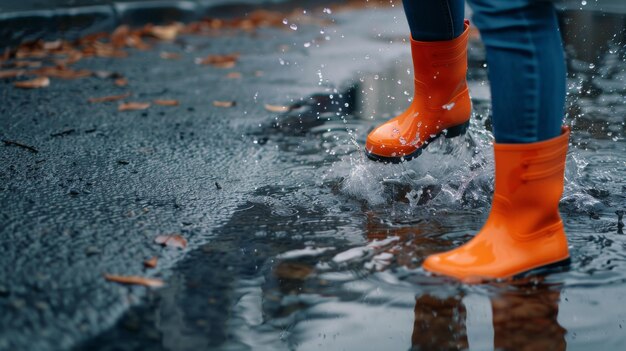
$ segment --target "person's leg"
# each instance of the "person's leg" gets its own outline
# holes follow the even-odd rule
[[[566,79],[564,55],[554,5],[547,1],[517,0],[497,1],[491,0],[469,0],[474,11],[473,20],[479,30],[487,51],[488,69],[492,95],[493,115],[493,129],[496,142],[503,143],[525,143],[546,140],[559,135],[564,114]]]
[[[461,35],[464,29],[464,0],[403,0],[403,4],[408,23],[410,28],[412,39],[419,41],[434,41],[451,40]]]
[[[469,23],[464,20],[464,0],[403,0],[412,35],[410,42],[413,62],[414,86],[414,96],[410,106],[401,114],[374,129],[367,137],[365,148],[366,154],[370,159],[386,162],[402,162],[416,157],[436,138],[441,136],[452,137],[465,133],[468,125],[471,112],[471,104],[466,82],[467,60],[467,42],[469,35]]]
[[[495,187],[490,215],[480,232],[469,242],[454,250],[429,256],[423,263],[424,270],[465,280],[507,278],[540,267],[565,261],[569,258],[568,245],[558,207],[563,188],[565,162],[569,138],[569,129],[561,127],[563,115],[565,76],[563,53],[552,3],[532,0],[470,0],[474,10],[474,19],[486,46],[493,105],[495,172]]]

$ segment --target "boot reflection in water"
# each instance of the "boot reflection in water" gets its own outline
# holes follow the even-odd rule
[[[412,336],[412,349],[419,350],[549,350],[559,351],[566,349],[565,330],[558,322],[558,307],[560,291],[540,283],[540,286],[526,287],[512,291],[506,291],[500,295],[490,298],[486,306],[471,306],[476,300],[458,296],[445,298],[423,295],[416,298],[414,326]],[[482,312],[491,314],[492,325],[470,325],[470,320],[485,320],[484,315],[472,316]],[[481,307],[486,307],[487,311],[481,311]]]
[[[537,0],[468,0],[474,11],[473,19],[480,32],[487,54],[492,100],[495,165],[495,188],[491,213],[483,229],[468,243],[452,251],[427,257],[422,266],[432,273],[450,276],[469,282],[512,277],[530,270],[552,264],[568,262],[568,246],[558,208],[563,188],[565,161],[569,140],[569,129],[561,126],[564,113],[565,87],[565,63],[555,10],[552,2]],[[427,1],[423,0],[403,0],[411,31],[415,81],[415,97],[407,111],[375,129],[368,137],[366,147],[368,156],[374,160],[398,162],[417,157],[432,139],[444,135],[449,137],[463,134],[469,118],[470,103],[465,78],[469,23],[463,20],[464,0]]]

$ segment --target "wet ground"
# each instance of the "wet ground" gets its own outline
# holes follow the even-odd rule
[[[367,131],[406,106],[412,90],[403,14],[394,8],[326,14],[337,20],[335,25],[300,24],[296,30],[266,29],[252,36],[235,33],[214,38],[186,37],[161,49],[182,52],[184,58],[176,62],[159,60],[159,51],[137,52],[125,60],[96,59],[80,63],[88,67],[120,71],[132,81],[126,90],[94,79],[54,83],[47,89],[25,92],[0,81],[0,136],[38,147],[38,154],[12,146],[0,147],[0,268],[0,349],[168,350],[317,349],[388,349],[557,350],[622,349],[626,342],[626,238],[620,218],[626,206],[626,69],[624,43],[611,43],[596,63],[570,60],[567,124],[574,126],[566,173],[567,182],[561,206],[573,260],[569,268],[512,281],[468,286],[427,274],[419,267],[425,255],[459,246],[481,227],[488,213],[493,186],[488,84],[483,49],[475,36],[470,45],[470,86],[475,112],[467,136],[436,142],[417,160],[397,165],[374,164],[363,157],[362,148]],[[134,99],[176,98],[182,106],[117,113],[115,104],[93,106],[85,102],[88,97],[109,95],[132,89]],[[129,288],[104,281],[102,273],[135,274],[165,278],[163,289]],[[240,51],[240,63],[230,70],[195,66],[195,56]],[[186,250],[161,248],[152,241],[157,234],[180,232],[190,243]],[[263,104],[290,104],[289,113],[270,113]],[[158,269],[143,269],[143,260],[154,255],[160,257]],[[229,109],[214,107],[213,100],[236,100],[238,105]],[[241,72],[241,79],[227,79],[229,71]]]

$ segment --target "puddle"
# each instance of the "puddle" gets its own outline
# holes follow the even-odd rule
[[[217,230],[215,240],[194,251],[175,268],[164,289],[150,293],[143,304],[130,310],[113,328],[80,348],[93,350],[157,349],[176,350],[221,349],[473,349],[477,350],[552,349],[619,349],[626,341],[626,238],[618,218],[626,205],[626,122],[626,65],[621,58],[623,45],[606,51],[599,63],[570,62],[566,122],[574,129],[566,173],[567,182],[561,206],[571,248],[572,264],[567,270],[505,283],[471,286],[425,274],[419,266],[427,254],[451,249],[468,240],[481,226],[488,213],[493,187],[489,100],[483,49],[474,41],[471,45],[469,78],[475,112],[467,136],[435,141],[419,159],[396,165],[384,165],[365,160],[361,148],[370,129],[409,105],[411,74],[407,57],[383,70],[355,78],[354,83],[331,94],[314,95],[293,106],[292,110],[251,134],[260,149],[280,155],[267,171],[274,174],[275,184],[256,189],[225,226]]]

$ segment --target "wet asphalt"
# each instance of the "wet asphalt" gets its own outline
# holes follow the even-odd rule
[[[10,79],[0,81],[0,138],[33,147],[29,149],[9,144],[0,145],[0,342],[0,350],[40,350],[69,349],[96,336],[113,324],[130,306],[141,303],[150,290],[143,287],[128,287],[105,281],[104,273],[168,278],[171,267],[187,259],[186,253],[211,241],[219,228],[230,221],[235,211],[259,188],[276,183],[266,170],[280,160],[280,153],[263,151],[263,136],[255,132],[260,124],[269,124],[278,114],[265,110],[264,104],[287,105],[318,92],[332,93],[357,73],[398,56],[406,47],[388,41],[404,33],[404,19],[396,17],[400,12],[388,9],[333,15],[336,25],[301,24],[297,29],[262,29],[252,34],[224,33],[214,37],[180,37],[176,42],[160,44],[150,51],[132,51],[127,59],[82,59],[75,67],[118,72],[129,79],[128,87],[116,87],[110,79],[91,78],[69,81],[54,79],[48,88],[27,91],[14,88]],[[178,99],[181,105],[174,107],[152,105],[148,110],[117,112],[117,102],[90,104],[88,98],[131,92],[127,101],[149,102],[158,99]],[[211,53],[225,54],[234,52],[242,54],[238,63],[232,70],[194,64],[194,59]],[[186,250],[163,248],[153,242],[158,234],[180,233],[190,242]],[[181,53],[181,60],[164,60],[159,57],[161,50]],[[143,260],[155,256],[160,258],[156,269],[144,269]],[[212,105],[214,100],[237,101],[234,108],[223,108]],[[228,72],[241,72],[241,79],[227,78]],[[314,43],[310,49],[303,44]]]

